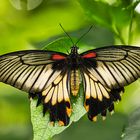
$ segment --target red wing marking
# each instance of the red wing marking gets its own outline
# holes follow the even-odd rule
[[[82,56],[82,58],[95,58],[97,56],[96,52],[91,52],[89,53],[88,53]]]
[[[58,54],[54,54],[53,56],[52,54],[52,59],[55,60],[61,60],[66,59],[66,57],[62,55]]]

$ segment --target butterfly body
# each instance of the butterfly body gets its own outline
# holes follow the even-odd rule
[[[124,91],[124,87],[137,80],[140,76],[140,48],[133,46],[121,46],[109,46],[97,49],[90,50],[80,54],[78,52],[78,47],[76,46],[71,47],[71,52],[68,54],[53,51],[37,50],[32,50],[20,51],[7,54],[0,56],[0,81],[15,87],[21,90],[28,92],[30,97],[35,98],[33,97],[38,97],[37,107],[41,102],[43,105],[43,114],[49,111],[50,117],[50,121],[54,123],[54,122],[58,121],[60,125],[68,125],[72,110],[71,97],[78,95],[80,84],[83,84],[84,88],[84,106],[88,114],[88,118],[93,121],[97,120],[97,115],[100,114],[105,117],[108,109],[111,113],[114,109],[114,102],[121,100],[120,94]]]
[[[73,96],[76,96],[78,94],[80,82],[80,78],[78,69],[76,70],[72,70],[71,73],[71,78],[70,76],[71,83],[70,81],[71,87],[71,94],[72,92]]]
[[[78,53],[78,48],[77,46],[73,46],[72,48],[71,46],[71,52],[68,57],[68,64],[70,71],[70,82],[71,92],[73,96],[77,96],[78,92],[79,92],[80,78],[79,69],[81,61],[80,59],[81,59],[79,54]]]

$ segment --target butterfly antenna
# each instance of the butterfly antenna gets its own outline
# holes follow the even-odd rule
[[[90,27],[80,38],[79,38],[75,44],[76,46],[82,38],[92,29],[93,25],[91,26]]]
[[[65,30],[61,24],[59,24],[62,29],[64,32],[68,37],[71,41],[74,47],[75,44],[70,36]]]

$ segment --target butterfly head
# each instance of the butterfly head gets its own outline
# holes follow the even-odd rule
[[[78,49],[80,49],[76,46],[83,37],[91,30],[93,26],[92,26],[79,38],[75,44],[70,36],[65,30],[61,24],[59,24],[62,29],[64,32],[68,37],[71,41],[73,45],[73,47],[71,47],[71,53],[70,54],[78,54]],[[69,52],[67,53],[69,54]]]
[[[78,54],[78,50],[80,48],[75,45],[71,47],[71,53],[69,54]]]

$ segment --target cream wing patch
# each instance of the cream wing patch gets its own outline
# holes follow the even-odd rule
[[[47,103],[51,101],[51,104],[54,105],[63,101],[65,102],[69,102],[70,104],[70,88],[69,90],[68,85],[69,83],[67,82],[68,74],[66,73],[63,75],[61,74],[58,76],[57,77],[42,93],[42,94],[45,98],[44,103]]]
[[[93,98],[99,101],[100,101],[104,100],[102,99],[105,98],[109,99],[110,97],[109,92],[111,91],[105,87],[98,81],[96,80],[95,82],[96,77],[95,79],[95,76],[93,80],[85,71],[84,76],[84,80],[85,82],[84,86],[85,94],[85,98],[88,99],[92,97]]]

